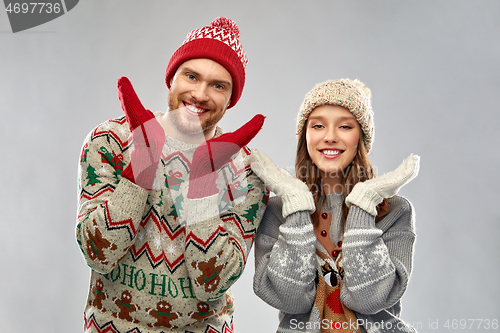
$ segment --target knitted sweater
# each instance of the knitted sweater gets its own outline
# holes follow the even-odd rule
[[[232,332],[233,297],[229,288],[242,274],[255,234],[263,215],[268,195],[262,183],[251,171],[248,160],[250,150],[242,148],[218,173],[217,185],[220,194],[200,199],[187,199],[191,159],[197,145],[180,142],[167,136],[153,188],[148,191],[121,177],[121,173],[130,161],[130,131],[124,116],[104,122],[89,133],[83,145],[79,168],[79,198],[76,237],[86,262],[91,269],[90,288],[84,314],[85,332],[147,333],[154,332]],[[217,137],[222,132],[218,128]]]
[[[329,234],[335,244],[343,238],[342,249],[343,282],[340,293],[341,303],[353,311],[357,319],[348,328],[355,332],[416,332],[413,328],[406,324],[399,318],[401,310],[401,298],[406,289],[411,274],[415,236],[413,208],[405,198],[397,196],[387,200],[390,205],[389,213],[375,224],[375,217],[357,207],[352,207],[348,215],[344,232],[341,226],[341,208],[344,195],[335,193],[328,196],[322,211],[332,214]],[[277,332],[311,332],[330,331],[333,323],[325,321],[319,310],[323,304],[315,304],[317,289],[318,276],[327,279],[321,259],[316,253],[328,253],[316,239],[308,212],[297,212],[284,219],[281,213],[282,202],[276,197],[272,197],[256,236],[254,290],[257,295],[270,305],[280,310],[280,322]]]

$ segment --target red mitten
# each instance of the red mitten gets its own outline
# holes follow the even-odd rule
[[[189,178],[189,188],[187,197],[191,199],[201,198],[217,194],[218,190],[216,186],[217,172],[223,165],[230,161],[231,157],[254,138],[263,126],[265,117],[259,114],[255,116],[248,122],[239,129],[234,132],[225,134],[207,141],[198,147],[194,153]]]
[[[151,111],[145,109],[136,94],[128,78],[124,77],[119,77],[117,86],[119,98],[128,123],[131,131],[134,149],[131,154],[131,160],[127,167],[122,172],[121,176],[142,187],[149,190],[151,189],[155,178],[163,146],[165,142],[165,134],[163,129]]]

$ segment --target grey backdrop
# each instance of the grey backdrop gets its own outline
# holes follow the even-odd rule
[[[254,1],[190,1],[86,0],[58,19],[22,33],[12,34],[5,11],[0,13],[0,136],[1,140],[0,249],[1,256],[0,323],[2,332],[82,332],[83,310],[88,288],[89,271],[74,239],[77,163],[84,136],[100,122],[122,114],[116,91],[116,79],[121,75],[129,76],[145,106],[155,111],[166,109],[165,69],[169,58],[190,30],[201,27],[220,15],[236,20],[249,59],[246,84],[241,101],[222,121],[222,128],[232,132],[258,112],[268,116],[263,129],[250,145],[269,154],[279,165],[292,169],[295,149],[294,129],[296,113],[305,93],[317,82],[344,77],[361,79],[372,91],[376,130],[372,159],[380,174],[394,169],[410,152],[421,155],[421,174],[400,193],[411,200],[416,210],[417,237],[413,277],[403,300],[403,319],[418,326],[420,332],[446,331],[445,320],[469,320],[463,332],[495,331],[469,319],[500,319],[499,264],[499,161],[499,113],[500,1]],[[236,296],[235,332],[275,332],[277,312],[252,294],[253,257],[233,290]]]

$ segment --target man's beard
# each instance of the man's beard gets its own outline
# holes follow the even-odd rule
[[[209,115],[209,117],[204,117],[203,122],[201,119],[195,120],[190,120],[183,114],[184,110],[179,110],[179,107],[184,107],[183,101],[175,100],[175,101],[168,99],[169,109],[169,117],[174,125],[180,133],[187,135],[200,135],[205,133],[209,131],[215,127],[220,119],[215,119]],[[195,101],[191,103],[196,105]],[[212,111],[208,111],[209,113]]]

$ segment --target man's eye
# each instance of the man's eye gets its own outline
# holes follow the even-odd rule
[[[191,74],[189,74],[187,75],[188,79],[193,80],[195,79],[195,76]]]
[[[220,84],[216,84],[214,85],[216,89],[221,90],[225,89],[224,88],[224,86]]]

